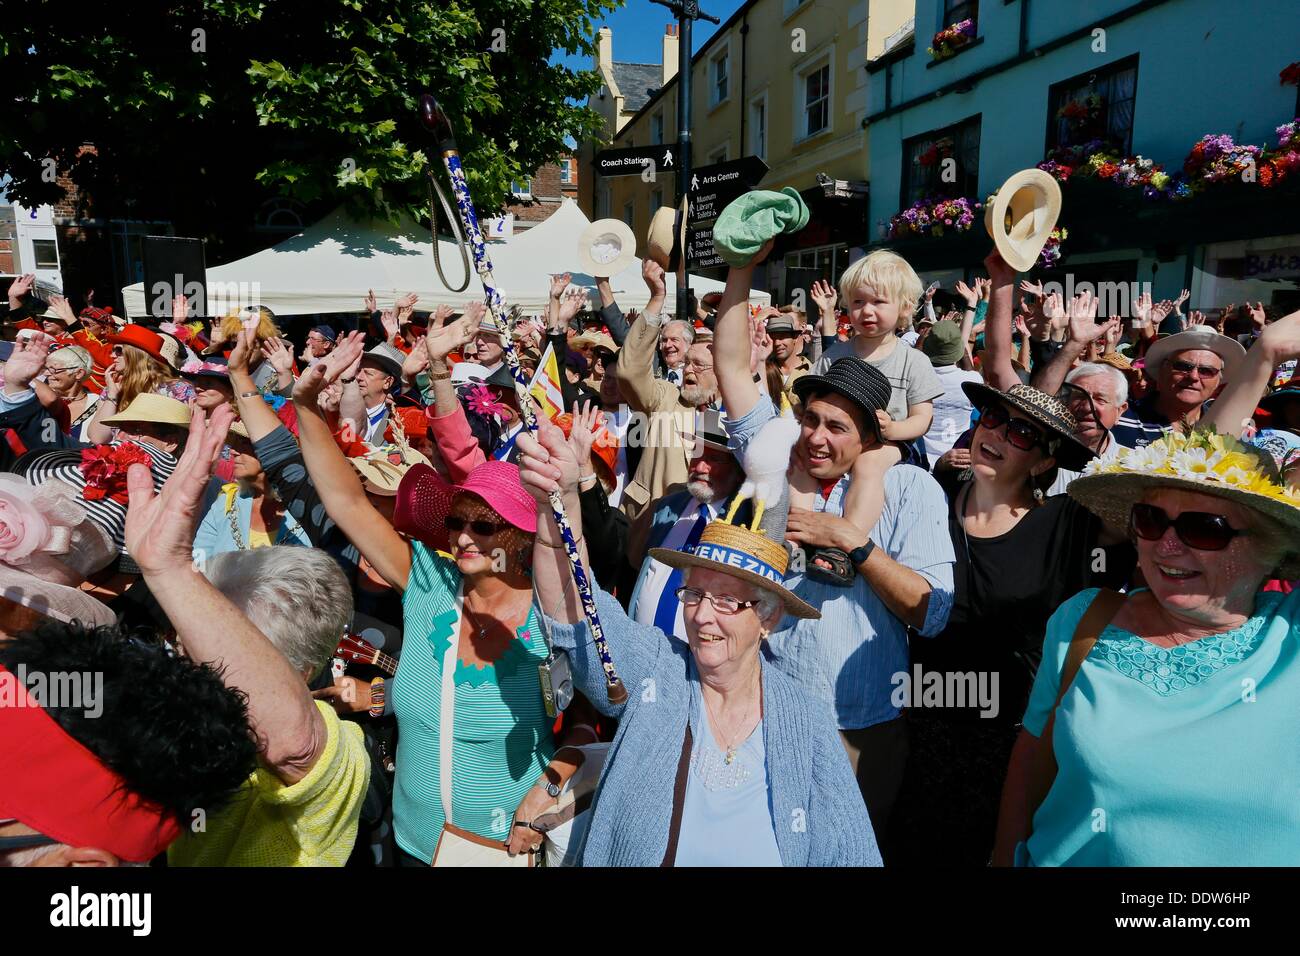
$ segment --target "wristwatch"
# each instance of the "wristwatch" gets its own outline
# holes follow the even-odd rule
[[[850,551],[848,556],[854,568],[860,567],[869,557],[876,548],[876,544],[869,537],[865,544]]]
[[[563,786],[552,783],[549,779],[544,777],[541,785],[543,788],[552,799],[558,799],[562,792]]]

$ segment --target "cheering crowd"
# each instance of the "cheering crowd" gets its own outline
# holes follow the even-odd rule
[[[752,275],[776,236],[749,233],[749,250],[732,241],[725,290],[689,303],[695,321],[674,320],[664,307],[676,262],[643,261],[648,302],[627,312],[603,277],[591,292],[555,275],[545,316],[490,315],[481,303],[422,311],[414,294],[312,327],[292,342],[285,321],[259,305],[204,321],[178,296],[171,321],[122,321],[109,310],[32,297],[30,276],[10,286],[0,360],[0,865],[661,866],[1293,865],[1300,861],[1300,760],[1294,702],[1300,698],[1300,313],[1138,298],[1123,315],[1104,315],[1090,290],[1067,299],[1017,275],[995,248],[971,282],[929,289],[897,253],[877,250],[811,288],[811,309],[750,305]],[[571,557],[585,569],[589,595],[575,585]],[[522,408],[513,365],[531,386]]]

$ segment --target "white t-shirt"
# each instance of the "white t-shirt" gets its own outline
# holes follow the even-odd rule
[[[944,393],[934,401],[933,421],[924,438],[926,452],[932,467],[939,457],[951,449],[954,443],[970,426],[972,405],[960,386],[965,382],[982,382],[982,377],[978,372],[962,369],[955,365],[939,366],[934,369]]]

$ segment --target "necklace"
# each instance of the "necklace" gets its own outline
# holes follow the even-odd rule
[[[497,621],[490,621],[482,626],[478,617],[469,606],[469,602],[465,600],[462,605],[465,611],[469,616],[472,627],[476,629],[476,635],[480,640],[494,626],[506,626]]]
[[[737,753],[737,739],[744,730],[752,713],[754,702],[752,698],[744,716],[731,740],[725,747],[724,764],[731,765],[735,760]],[[707,696],[704,693],[704,689],[701,685],[701,691],[708,714],[715,725],[721,731],[722,725],[713,712]]]

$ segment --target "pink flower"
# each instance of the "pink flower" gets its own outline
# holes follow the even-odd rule
[[[34,505],[32,501],[8,491],[0,491],[0,562],[10,564],[22,561],[45,545],[50,535],[50,525],[46,518]]]

